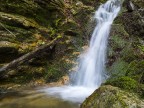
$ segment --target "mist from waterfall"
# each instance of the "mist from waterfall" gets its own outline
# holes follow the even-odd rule
[[[72,85],[66,86],[58,87],[46,88],[42,90],[50,95],[52,95],[57,96],[65,100],[67,100],[75,102],[81,102],[87,97],[105,81],[107,76],[106,73],[105,67],[106,61],[107,46],[110,29],[113,22],[113,21],[117,15],[120,10],[121,1],[119,0],[108,0],[106,3],[101,5],[95,13],[94,17],[96,20],[96,26],[94,30],[91,38],[89,47],[86,52],[87,53],[82,54],[79,59],[79,63],[77,72],[73,72],[72,78],[73,76],[74,78],[74,82]]]

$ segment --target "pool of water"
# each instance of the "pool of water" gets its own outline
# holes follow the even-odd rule
[[[14,92],[16,91],[8,92],[4,92],[0,94],[0,108],[79,108],[79,104],[78,103],[74,103],[69,101],[66,101],[62,99],[55,97],[50,96],[43,92],[39,92],[36,90],[23,90],[25,91],[20,91]]]

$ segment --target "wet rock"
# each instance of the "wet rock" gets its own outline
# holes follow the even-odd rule
[[[143,108],[144,106],[144,100],[140,100],[139,97],[138,97],[134,94],[129,92],[123,91],[120,89],[119,88],[108,85],[107,86],[103,86],[98,89],[89,97],[82,103],[81,108]]]

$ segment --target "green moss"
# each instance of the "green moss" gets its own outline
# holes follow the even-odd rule
[[[134,94],[129,92],[124,91],[116,87],[115,87],[108,85],[104,85],[106,86],[102,86],[98,89],[83,102],[80,108],[110,108],[108,107],[113,108],[125,108],[136,107],[141,108],[143,103],[141,101],[137,96],[137,95]]]
[[[7,41],[19,44],[21,44],[21,42],[25,42],[29,43],[30,42],[35,41],[35,39],[32,34],[33,34],[33,31],[24,29],[19,27],[12,26],[4,24],[3,23],[4,27],[8,30],[5,30],[2,26],[2,29],[0,29],[4,31],[4,35],[7,34],[7,35],[1,38],[1,42],[3,39],[3,41]],[[11,32],[6,31],[9,30]]]
[[[8,75],[9,75],[11,76],[7,79],[5,79],[1,82],[10,83],[23,84],[30,83],[32,81],[36,81],[34,80],[40,79],[44,76],[45,68],[45,67],[40,66],[42,67],[36,67],[28,65],[21,65],[23,66],[19,66],[17,69],[9,71]]]
[[[117,59],[109,69],[108,71],[109,71],[111,78],[117,78],[121,76],[125,76],[127,69],[128,65],[129,64],[121,59],[118,59],[118,61]]]
[[[106,84],[109,84],[114,86],[119,87],[125,90],[132,91],[136,91],[138,87],[138,82],[131,78],[127,76],[122,76],[124,77],[120,77],[112,80],[107,81]]]
[[[66,63],[63,61],[57,61],[56,63],[56,60],[54,64],[47,64],[47,66],[45,74],[45,80],[48,82],[53,82],[58,80],[63,76],[67,74],[69,69],[70,69],[71,65],[71,64]]]
[[[140,61],[134,61],[130,63],[126,72],[126,76],[129,76],[135,79],[136,80],[138,81],[136,82],[143,83],[144,83],[143,78],[144,70],[144,66],[143,68],[144,64],[144,60]]]
[[[29,18],[33,19],[41,25],[46,27],[52,22],[54,21],[51,21],[57,18],[57,16],[59,16],[56,10],[52,10],[49,6],[50,4],[49,2],[51,1],[45,1],[47,2],[43,1],[44,2],[39,1],[39,2],[31,0],[22,0],[16,1],[18,0],[14,1],[8,0],[7,1],[5,0],[1,0],[0,3],[0,11],[7,13],[16,14],[14,15],[19,15]]]

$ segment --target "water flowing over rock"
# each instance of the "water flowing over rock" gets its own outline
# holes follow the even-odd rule
[[[76,79],[76,85],[80,86],[93,87],[98,88],[101,84],[106,78],[105,68],[106,58],[106,53],[109,33],[110,31],[111,25],[114,19],[117,15],[120,9],[120,1],[118,0],[110,0],[105,3],[106,4],[101,5],[97,11],[96,12],[94,17],[97,21],[97,25],[95,28],[90,41],[90,45],[88,50],[87,51],[80,59],[80,63],[78,71],[76,74],[75,81]]]
[[[104,82],[107,76],[106,75],[105,69],[106,57],[108,38],[111,26],[112,23],[115,18],[120,10],[121,2],[118,0],[110,0],[105,3],[106,4],[101,5],[97,11],[96,10],[94,18],[97,20],[97,25],[95,28],[91,38],[89,47],[86,53],[81,56],[79,64],[79,67],[77,71],[72,77],[74,77],[74,83],[72,83],[73,86],[56,87],[52,88],[47,88],[43,90],[46,92],[52,95],[59,96],[65,100],[68,100],[76,102],[81,102],[88,96]]]

